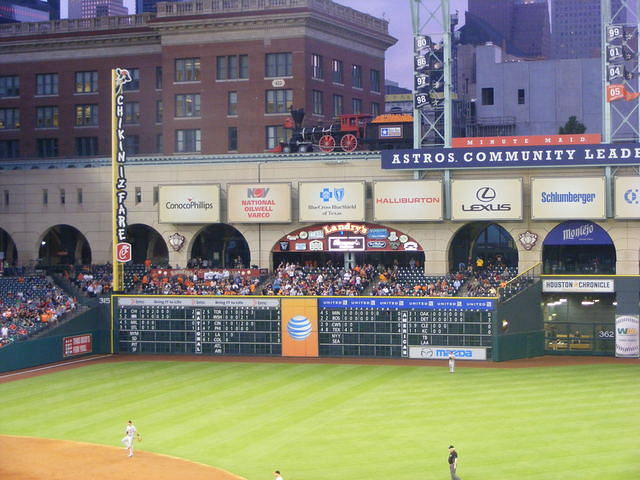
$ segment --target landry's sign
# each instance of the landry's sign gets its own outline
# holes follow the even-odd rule
[[[374,182],[373,192],[374,221],[438,221],[443,219],[443,213],[442,182],[438,180],[430,180],[428,181],[382,181]]]
[[[386,169],[408,169],[412,170],[427,169],[487,168],[505,168],[509,167],[522,168],[560,166],[634,165],[640,162],[640,146],[635,144],[595,145],[583,145],[578,144],[558,146],[502,146],[487,148],[434,148],[410,150],[381,151],[381,168]]]
[[[229,184],[227,190],[227,217],[229,222],[234,223],[291,223],[291,185],[287,183],[260,183],[258,184]]]
[[[159,223],[184,224],[220,223],[220,187],[216,184],[208,185],[165,185],[159,187]]]

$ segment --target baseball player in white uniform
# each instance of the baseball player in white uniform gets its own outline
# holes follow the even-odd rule
[[[128,451],[128,456],[133,458],[133,447],[135,438],[137,433],[137,429],[133,424],[131,420],[129,420],[126,427],[125,431],[125,435],[122,440],[122,442]]]

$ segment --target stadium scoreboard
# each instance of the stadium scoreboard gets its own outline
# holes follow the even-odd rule
[[[445,358],[449,349],[462,350],[477,359],[490,358],[495,330],[496,299],[468,298],[351,297],[321,297],[310,299],[312,307],[303,317],[291,305],[298,301],[293,297],[238,297],[116,296],[113,306],[118,351],[124,353],[228,355],[288,355],[286,344],[301,338],[285,338],[293,327],[289,323],[292,318],[309,324],[304,341],[313,342],[319,357]]]

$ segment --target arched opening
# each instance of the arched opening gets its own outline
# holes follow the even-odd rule
[[[543,263],[543,273],[548,274],[615,274],[616,268],[616,251],[612,240],[608,233],[600,226],[590,221],[568,221],[558,225],[544,238],[542,255]]]
[[[132,263],[137,264],[143,264],[147,258],[151,260],[152,264],[162,266],[167,265],[169,261],[169,255],[166,243],[160,234],[153,228],[144,224],[134,224],[127,227],[127,240],[132,246]]]
[[[0,263],[5,264],[9,266],[16,266],[18,258],[17,248],[11,236],[5,230],[0,228]]]
[[[91,264],[91,248],[85,236],[76,228],[69,225],[61,224],[52,227],[47,230],[43,236],[39,246],[39,265],[44,266],[67,265],[87,265]]]
[[[193,240],[191,248],[191,259],[195,260],[195,264],[202,265],[202,261],[206,260],[209,267],[226,268],[245,268],[250,266],[250,251],[247,242],[242,234],[232,226],[224,224],[213,224],[205,227],[199,232]]]
[[[474,222],[461,227],[454,236],[449,249],[449,263],[450,271],[460,270],[462,266],[467,267],[479,258],[483,259],[485,264],[498,263],[504,263],[505,266],[518,267],[518,251],[515,241],[507,231],[499,224],[488,222]]]

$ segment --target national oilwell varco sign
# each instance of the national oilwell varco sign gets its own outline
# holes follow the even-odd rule
[[[220,223],[220,187],[216,183],[208,185],[165,185],[159,187],[159,223],[186,224]]]
[[[409,150],[381,151],[381,165],[383,169],[444,169],[467,168],[485,168],[489,167],[502,168],[510,167],[521,168],[563,166],[632,165],[640,162],[640,147],[636,144],[617,144],[609,145],[525,146],[480,148],[436,148]]]

